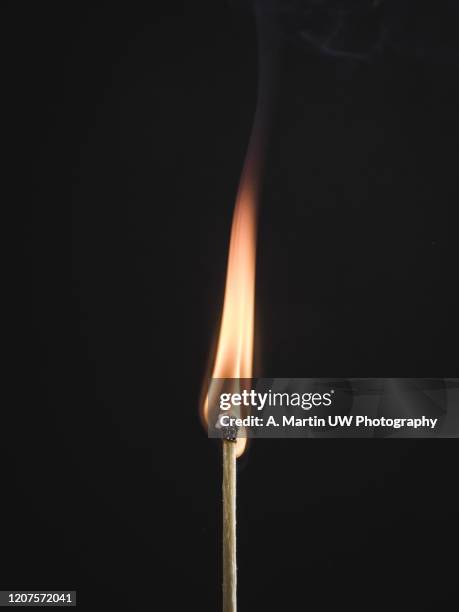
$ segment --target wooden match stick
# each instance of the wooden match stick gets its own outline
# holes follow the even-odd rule
[[[232,439],[224,439],[222,444],[223,446],[223,561],[223,612],[236,612],[237,608],[237,576],[236,553],[236,441]]]

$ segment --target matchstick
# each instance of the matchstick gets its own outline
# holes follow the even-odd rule
[[[237,608],[237,577],[236,554],[236,440],[232,438],[228,438],[223,440],[223,527],[223,612],[236,612]]]

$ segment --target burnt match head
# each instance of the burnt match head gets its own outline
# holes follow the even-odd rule
[[[223,428],[222,429],[222,438],[227,441],[231,442],[235,442],[237,441],[237,437],[238,429],[236,426],[227,426]]]

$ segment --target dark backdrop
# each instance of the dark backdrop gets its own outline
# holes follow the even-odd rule
[[[254,22],[246,8],[213,1],[184,9],[177,4],[25,3],[16,6],[6,19],[8,92],[12,100],[13,206],[19,214],[19,236],[9,259],[15,267],[15,397],[2,411],[0,588],[77,588],[82,609],[164,610],[175,609],[219,610],[220,603],[220,459],[218,446],[208,440],[198,420],[198,400],[221,304],[232,208],[255,105],[257,64]],[[457,307],[457,153],[459,82],[454,56],[431,56],[392,48],[366,62],[328,56],[290,33],[282,52],[278,99],[266,165],[260,220],[257,280],[257,333],[262,374],[272,376],[457,376]],[[265,440],[254,443],[239,464],[239,610],[329,610],[341,606],[361,610],[452,610],[457,576],[457,446],[455,440]]]

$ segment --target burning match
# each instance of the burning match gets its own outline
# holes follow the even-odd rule
[[[253,373],[256,255],[257,212],[260,189],[261,168],[263,163],[268,120],[270,113],[271,94],[270,90],[273,61],[274,39],[268,14],[260,9],[260,3],[255,4],[259,49],[259,75],[258,98],[253,127],[241,176],[233,217],[229,250],[223,308],[216,353],[210,379],[252,379]],[[227,427],[222,431],[223,491],[223,612],[237,612],[236,520],[236,460],[243,454],[247,443],[243,430]],[[207,390],[204,402],[203,414],[205,423],[209,422],[209,399]]]
[[[215,361],[211,378],[251,378],[253,373],[253,353],[255,286],[257,167],[255,163],[255,151],[257,143],[257,134],[254,129],[242,177],[235,208],[231,234],[223,311]],[[246,441],[234,428],[227,428],[223,433],[223,487],[223,612],[235,612],[237,608],[236,547],[236,459],[244,452]],[[205,420],[209,418],[209,401],[206,397],[204,412]]]

